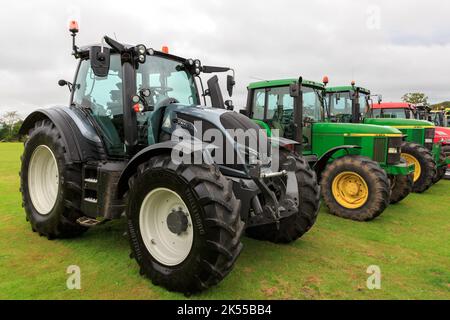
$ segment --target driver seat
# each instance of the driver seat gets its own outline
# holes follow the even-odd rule
[[[162,100],[155,105],[155,109],[153,111],[149,112],[147,117],[148,121],[148,144],[150,145],[154,144],[159,141],[159,136],[162,119],[165,111],[166,107],[172,103],[177,102],[175,99],[169,97]]]

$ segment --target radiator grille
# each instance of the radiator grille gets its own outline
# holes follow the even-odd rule
[[[385,138],[375,138],[374,141],[374,156],[373,160],[380,163],[384,163],[386,159],[386,149],[387,139]]]
[[[426,140],[430,140],[430,138],[432,142],[425,142],[424,144],[427,149],[431,151],[433,148],[433,142],[435,134],[435,129],[433,128],[429,128],[425,129],[425,138]]]
[[[398,152],[394,154],[388,153],[387,161],[388,162],[386,163],[391,165],[400,163],[401,156],[400,152],[403,139],[402,137],[396,137],[394,138],[389,138],[388,147],[391,148],[397,148]]]

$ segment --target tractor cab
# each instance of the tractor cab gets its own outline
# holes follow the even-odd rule
[[[204,91],[200,73],[228,72],[231,68],[202,66],[200,60],[188,59],[169,54],[167,46],[161,52],[141,45],[133,46],[123,45],[108,37],[104,37],[106,44],[88,46],[80,49],[74,48],[75,56],[80,59],[75,80],[71,88],[71,98],[70,105],[88,111],[105,145],[108,156],[114,158],[132,156],[146,147],[168,140],[173,129],[173,124],[164,119],[166,108],[171,105],[200,106],[209,95],[212,104],[219,104],[220,109],[225,107],[216,75],[208,81],[208,89]],[[231,96],[234,83],[234,74],[229,80],[228,90]],[[201,90],[196,86],[201,83]]]
[[[352,86],[335,87],[329,88],[324,93],[326,97],[325,100],[329,106],[327,117],[328,121],[346,123],[361,123],[362,115],[362,110],[365,109],[370,98],[370,91],[364,88],[352,85]]]
[[[301,122],[304,150],[311,150],[312,132],[312,127],[313,123],[322,121],[324,117],[323,98],[322,92],[324,88],[322,84],[312,81],[302,80],[301,87],[301,91],[302,105],[294,108],[295,99],[293,99],[290,93],[290,85],[296,80],[291,79],[266,82],[258,82],[250,84],[248,88],[247,113],[254,121],[267,130],[270,136],[274,130],[278,130],[279,137],[300,141],[296,134],[295,118],[303,119]]]
[[[417,112],[416,108],[412,105],[408,103],[400,102],[387,102],[385,103],[379,102],[377,103],[368,103],[367,106],[368,110],[366,113],[366,117],[371,118],[379,118],[408,119],[417,119]]]
[[[431,120],[436,126],[443,127],[450,127],[450,108],[446,108],[448,109],[435,110],[431,110],[430,112]]]

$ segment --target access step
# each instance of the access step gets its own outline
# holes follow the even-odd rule
[[[77,219],[77,223],[81,225],[81,226],[88,227],[93,227],[102,223],[104,221],[100,221],[96,219],[94,219],[87,217],[81,217]]]

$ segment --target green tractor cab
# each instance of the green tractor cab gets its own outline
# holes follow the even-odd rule
[[[381,214],[388,204],[400,201],[409,194],[412,184],[410,174],[414,171],[414,166],[401,161],[400,150],[403,135],[398,129],[365,124],[334,123],[328,120],[324,97],[325,86],[320,83],[299,79],[301,85],[298,97],[291,98],[290,88],[296,80],[291,79],[255,82],[248,86],[247,108],[244,112],[270,134],[302,142],[295,150],[305,156],[320,178],[323,198],[331,213],[346,218],[362,221],[370,220]]]
[[[431,186],[445,176],[446,164],[445,156],[439,143],[434,143],[435,127],[433,123],[427,121],[415,119],[415,109],[406,103],[381,103],[381,97],[376,105],[372,103],[370,91],[364,88],[353,85],[351,86],[344,86],[327,88],[327,100],[330,111],[330,117],[333,118],[339,117],[338,121],[347,122],[368,124],[382,126],[389,126],[398,129],[404,134],[405,138],[402,147],[402,157],[409,163],[415,165],[414,182],[413,191],[420,193],[424,192]]]
[[[233,130],[251,134],[262,130],[247,117],[226,109],[216,76],[208,80],[208,90],[199,89],[197,82],[201,73],[229,72],[230,68],[203,66],[199,60],[188,59],[169,54],[167,50],[157,51],[142,45],[125,45],[105,36],[101,44],[78,48],[74,42],[78,27],[74,22],[70,28],[73,38],[73,53],[79,63],[73,84],[63,80],[58,84],[69,87],[71,94],[69,106],[37,110],[27,117],[20,131],[26,138],[20,175],[23,206],[33,231],[50,239],[81,236],[87,229],[126,216],[131,254],[138,264],[141,274],[171,291],[194,293],[218,284],[232,269],[243,247],[241,237],[244,231],[251,237],[276,243],[289,243],[299,238],[311,228],[316,219],[320,202],[320,193],[315,174],[303,158],[284,153],[278,154],[260,151],[265,147],[272,152],[270,141],[265,134],[251,136],[241,144],[231,134]],[[209,96],[218,109],[199,106],[204,96]],[[231,76],[228,89],[235,82]],[[208,132],[215,134],[207,137]]]

